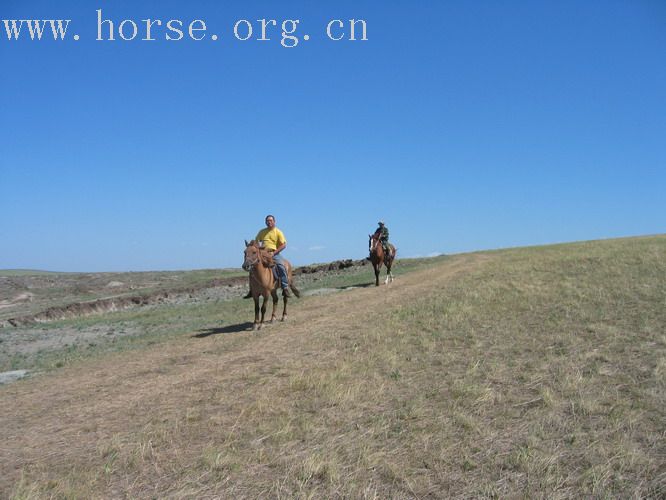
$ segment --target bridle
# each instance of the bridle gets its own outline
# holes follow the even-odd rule
[[[258,264],[261,259],[261,252],[259,248],[255,247],[254,248],[256,249],[256,253],[254,261],[248,262],[248,257],[246,252],[245,255],[245,259],[242,268],[247,271],[252,271],[257,264]],[[247,246],[246,251],[247,253],[247,248],[251,248]]]

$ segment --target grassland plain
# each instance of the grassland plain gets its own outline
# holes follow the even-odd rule
[[[147,297],[160,291],[173,293],[179,289],[187,292],[212,286],[210,281],[245,276],[241,270],[209,270],[153,272],[101,273],[62,273],[21,270],[0,270],[0,324],[11,318],[42,312],[50,308],[61,307],[74,303],[82,303],[101,299],[139,297]]]
[[[249,302],[231,301],[224,309],[213,303],[114,314],[113,319],[146,322],[150,341],[114,352],[102,351],[68,360],[49,374],[0,388],[0,495],[15,498],[471,498],[664,498],[666,487],[666,237],[661,236],[476,253],[437,259],[428,267],[408,273],[388,287],[364,287],[295,302],[290,321],[253,334],[243,330],[252,315]]]
[[[88,356],[137,348],[164,340],[171,335],[181,335],[183,331],[201,329],[222,324],[233,330],[234,321],[245,319],[248,305],[237,300],[247,292],[247,273],[236,270],[200,270],[187,272],[105,273],[59,273],[0,271],[0,280],[17,275],[23,279],[19,282],[5,279],[0,286],[0,297],[12,303],[12,313],[5,312],[5,318],[28,315],[47,316],[42,313],[56,305],[67,310],[72,306],[82,305],[82,314],[65,314],[61,318],[24,324],[18,327],[3,327],[0,314],[0,372],[15,370],[28,370],[32,373],[57,369]],[[340,268],[340,262],[314,265],[296,269],[302,272],[296,278],[299,287],[307,295],[322,295],[370,285],[367,266],[358,261],[356,265]],[[402,259],[396,274],[401,274],[433,264],[433,259]],[[109,302],[130,297],[152,297],[137,307],[130,300],[126,307],[109,307]],[[14,301],[10,298],[27,294],[33,294],[33,300],[27,303]],[[90,295],[94,303],[84,301]],[[98,308],[97,301],[105,305]]]

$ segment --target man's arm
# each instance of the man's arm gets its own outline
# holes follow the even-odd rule
[[[286,248],[287,244],[286,238],[284,236],[282,232],[278,233],[277,241],[277,245],[274,254],[278,254],[283,250]]]

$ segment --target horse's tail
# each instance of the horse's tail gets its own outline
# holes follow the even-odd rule
[[[297,289],[293,283],[292,283],[288,286],[290,286],[291,290],[297,298],[300,298],[301,294],[299,290]]]

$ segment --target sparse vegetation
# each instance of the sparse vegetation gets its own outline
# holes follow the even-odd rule
[[[106,352],[128,350],[156,344],[187,331],[204,331],[212,325],[235,325],[246,320],[247,304],[239,300],[246,290],[246,281],[242,278],[240,286],[224,285],[216,289],[204,286],[196,293],[175,295],[173,299],[131,309],[51,321],[25,327],[0,329],[0,343],[7,340],[4,346],[0,345],[0,371],[19,369],[46,371],[62,367],[88,356],[104,356]],[[195,276],[189,276],[187,272],[150,273],[129,273],[136,285],[140,284],[144,294],[150,293],[146,286],[165,291],[180,290],[196,283],[208,286],[221,278],[237,277],[238,271],[201,270],[190,272]],[[339,270],[300,275],[297,280],[304,291],[323,289],[343,290],[360,286],[371,286],[367,267],[356,266]],[[97,298],[104,298],[102,284],[126,279],[122,274],[104,273],[93,275],[66,273],[67,282],[78,283],[77,287],[86,288],[85,283],[98,290]],[[75,303],[82,298],[71,286],[48,286],[39,292],[39,296],[49,295],[49,302],[41,301],[41,305],[54,303],[67,304]],[[436,261],[429,259],[402,259],[395,275],[433,265]],[[21,343],[24,347],[15,352],[11,344]],[[26,278],[41,277],[43,272],[32,275],[25,271]],[[156,281],[161,276],[166,282]]]
[[[252,316],[247,300],[118,312],[112,318],[126,327],[139,328],[145,335],[121,337],[117,342],[139,343],[116,353],[96,346],[96,355],[70,360],[52,374],[0,388],[0,406],[11,409],[0,427],[0,493],[11,498],[173,497],[178,498],[332,498],[517,498],[663,498],[666,494],[666,383],[666,236],[496,251],[440,258],[401,276],[391,287],[362,287],[333,295],[308,298],[295,303],[290,323],[276,325],[257,335],[240,329]],[[347,274],[325,286],[361,285],[371,280],[371,267],[357,275]]]

